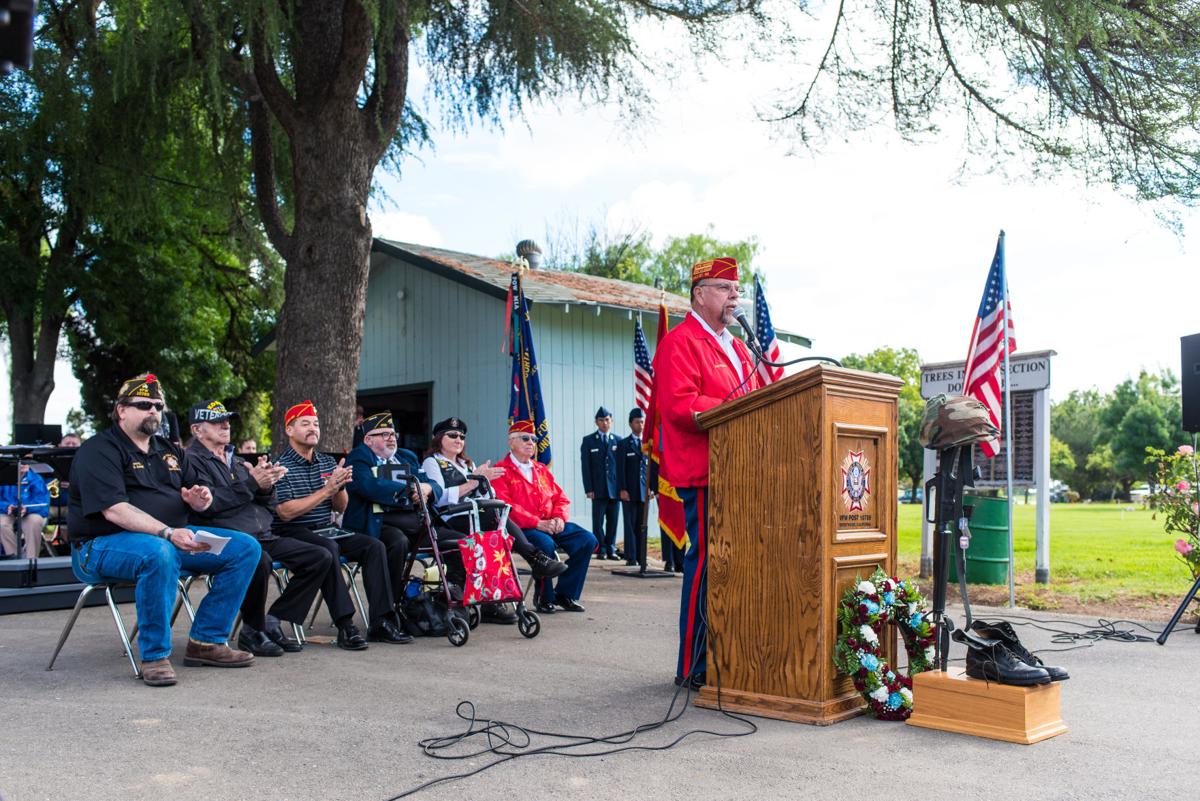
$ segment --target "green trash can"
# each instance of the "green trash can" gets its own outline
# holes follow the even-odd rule
[[[964,494],[964,506],[974,507],[974,511],[970,521],[971,540],[966,555],[967,581],[971,583],[1000,585],[1008,583],[1008,520],[1006,499]],[[950,582],[958,582],[956,558],[950,564]],[[957,536],[952,547],[958,550]]]

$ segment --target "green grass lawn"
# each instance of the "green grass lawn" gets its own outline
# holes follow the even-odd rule
[[[1161,519],[1155,519],[1151,510],[1127,504],[1052,504],[1050,518],[1050,587],[1039,587],[1034,584],[1035,552],[1035,506],[1018,504],[1014,508],[1016,574],[1026,605],[1055,607],[1083,605],[1141,599],[1146,601],[1177,602],[1191,585],[1190,575],[1173,549],[1175,538],[1164,532]],[[900,504],[898,554],[902,571],[915,573],[919,565],[922,505]]]

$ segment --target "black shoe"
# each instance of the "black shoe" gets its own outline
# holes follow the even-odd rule
[[[243,624],[237,640],[237,650],[247,651],[255,656],[270,657],[278,657],[284,655],[284,649],[270,638],[264,632]]]
[[[481,610],[481,622],[505,625],[512,625],[517,623],[518,617],[507,603],[490,603],[482,605]]]
[[[347,623],[338,627],[337,641],[337,646],[345,650],[356,651],[364,650],[368,648],[367,642],[362,636],[357,627],[352,623]]]
[[[586,612],[585,607],[577,601],[569,598],[561,597],[561,596],[556,599],[556,605],[565,611],[572,612]]]
[[[414,638],[385,617],[381,622],[369,628],[367,635],[367,639],[372,642],[380,642],[392,644],[407,644],[413,642]]]
[[[532,574],[538,578],[553,578],[565,573],[567,569],[567,565],[556,558],[548,555],[541,551],[536,551],[534,555],[527,560],[531,566]]]
[[[1048,673],[1052,681],[1060,681],[1069,679],[1069,673],[1063,668],[1045,665],[1042,660],[1027,650],[1020,642],[1012,626],[1006,621],[1001,621],[989,623],[981,620],[974,620],[971,627],[973,631],[990,639],[1002,642],[1007,649],[1023,662],[1028,665],[1041,668]]]
[[[535,611],[541,614],[555,614],[556,610],[553,603],[546,601],[537,601],[535,604]]]
[[[635,561],[626,560],[625,565],[628,566],[637,566],[639,563]]]
[[[286,652],[293,653],[300,652],[303,648],[303,644],[294,639],[287,637],[283,632],[279,620],[270,615],[266,615],[266,628],[262,631],[270,640],[281,648]]]
[[[693,690],[698,690],[706,684],[706,674],[702,673],[686,678],[676,676],[674,680],[675,686],[682,686],[687,685],[687,687]]]
[[[1020,659],[999,640],[985,638],[976,633],[958,629],[953,632],[952,637],[955,641],[968,645],[965,673],[968,677],[1016,686],[1031,686],[1047,684],[1051,681],[1049,673],[1043,668],[1027,664]]]

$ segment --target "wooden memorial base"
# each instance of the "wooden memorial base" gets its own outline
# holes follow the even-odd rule
[[[1032,744],[1066,732],[1068,727],[1060,718],[1060,689],[1058,683],[1029,687],[1020,687],[968,678],[962,668],[951,668],[948,672],[930,671],[913,676],[913,712],[906,722],[910,725],[1024,744]]]
[[[833,724],[862,714],[866,707],[860,695],[855,692],[829,702],[822,702],[728,689],[721,689],[719,705],[716,686],[706,685],[699,690],[694,701],[695,706],[763,717],[821,726]]]

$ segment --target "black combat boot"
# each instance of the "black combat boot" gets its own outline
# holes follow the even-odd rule
[[[985,637],[1002,642],[1014,655],[1026,664],[1044,669],[1049,675],[1052,681],[1063,681],[1069,678],[1068,672],[1063,668],[1045,665],[1041,659],[1030,652],[1021,644],[1011,624],[1005,621],[987,622],[977,619],[972,622],[972,630]]]

